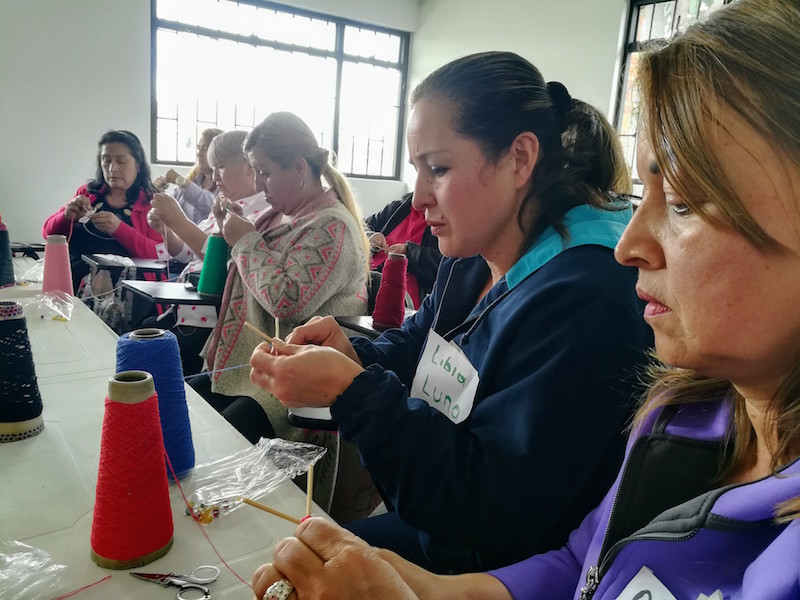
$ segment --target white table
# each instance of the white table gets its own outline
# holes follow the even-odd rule
[[[109,378],[114,372],[116,335],[81,302],[77,302],[69,323],[30,317],[25,309],[44,410],[45,430],[31,439],[0,445],[0,540],[16,540],[48,552],[54,561],[67,566],[57,593],[64,594],[112,574],[111,579],[75,596],[76,600],[108,599],[175,598],[176,588],[164,588],[133,578],[125,571],[108,571],[96,566],[90,559],[90,535],[99,455],[103,406]],[[225,560],[248,582],[257,566],[271,560],[271,550],[277,540],[292,534],[294,525],[245,505],[204,528]],[[166,556],[137,570],[148,572],[187,572],[200,564],[216,564],[222,571],[218,580],[210,585],[212,598],[250,599],[253,593],[221,564],[195,522],[184,514],[185,507],[175,484],[170,486],[174,527],[174,545]],[[187,397],[197,464],[208,462],[248,447],[249,443],[187,385]],[[301,517],[305,511],[305,495],[288,480],[261,501],[285,513]],[[0,290],[0,301],[14,298],[12,290]],[[314,514],[324,514],[316,506]]]

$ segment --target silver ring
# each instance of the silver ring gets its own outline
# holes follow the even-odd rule
[[[293,587],[289,580],[284,578],[273,583],[265,592],[264,600],[287,600],[294,588]]]

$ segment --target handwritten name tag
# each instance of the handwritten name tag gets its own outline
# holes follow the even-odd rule
[[[636,575],[616,599],[619,600],[677,600],[675,596],[662,584],[649,568],[643,566]]]
[[[442,413],[455,423],[461,423],[468,417],[473,408],[475,394],[479,383],[479,374],[458,345],[447,341],[432,329],[428,335],[426,345],[416,371],[411,390],[411,395],[424,400],[431,406]]]

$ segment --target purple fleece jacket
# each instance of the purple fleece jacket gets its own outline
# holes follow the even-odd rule
[[[563,548],[490,572],[506,586],[515,600],[542,599],[615,600],[643,566],[649,568],[662,584],[679,600],[696,600],[705,597],[732,599],[786,600],[800,598],[800,519],[779,526],[773,519],[776,504],[800,496],[800,460],[787,465],[778,474],[747,484],[716,487],[713,482],[731,420],[731,403],[724,400],[663,409],[650,416],[630,439],[621,473],[600,505],[588,515]]]

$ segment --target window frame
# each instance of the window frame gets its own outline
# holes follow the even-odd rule
[[[250,45],[304,53],[309,55],[334,59],[336,63],[336,73],[332,130],[332,137],[329,149],[339,157],[339,135],[340,105],[342,93],[342,74],[345,63],[358,63],[400,70],[400,80],[397,103],[398,107],[397,136],[395,147],[395,156],[392,175],[373,175],[354,173],[339,169],[344,175],[361,179],[384,180],[400,180],[403,166],[403,134],[406,115],[405,96],[407,92],[411,33],[408,32],[334,16],[311,10],[293,7],[266,0],[234,0],[238,4],[243,4],[303,17],[328,21],[335,25],[335,45],[333,51],[258,38],[257,44],[251,37],[157,18],[157,0],[151,0],[151,62],[150,66],[151,86],[150,153],[152,164],[192,166],[193,162],[157,160],[157,134],[158,112],[157,85],[157,34],[159,30],[193,33],[201,37],[227,40]],[[348,54],[344,50],[345,31],[348,26],[400,37],[399,62],[394,62]]]
[[[614,128],[621,133],[625,93],[628,88],[628,77],[630,56],[643,50],[648,42],[654,39],[670,39],[668,38],[656,38],[650,37],[646,42],[636,41],[639,11],[645,6],[659,4],[669,0],[629,0],[624,29],[625,35],[622,46],[622,55],[618,72],[616,92],[614,99]],[[672,16],[673,20],[671,28],[672,35],[676,35],[675,22],[679,12],[675,10]],[[642,181],[638,178],[634,178],[632,183],[640,185]],[[734,0],[723,0],[724,5],[730,4]],[[651,21],[651,35],[652,33],[653,21]],[[674,1],[677,9],[677,0]],[[633,160],[635,161],[635,154]]]

